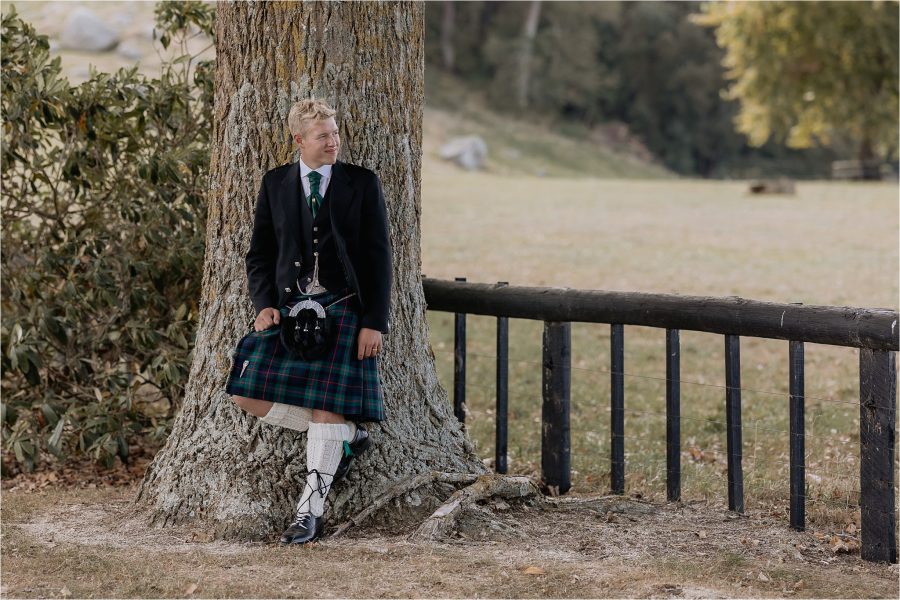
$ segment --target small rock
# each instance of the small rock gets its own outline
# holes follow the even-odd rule
[[[60,38],[61,43],[64,48],[74,50],[99,52],[111,50],[119,43],[119,38],[115,31],[111,28],[94,13],[86,8],[80,7],[73,10],[65,21]]]
[[[764,573],[760,572],[759,573],[757,579],[762,582],[768,582],[771,580]]]
[[[443,159],[452,161],[467,170],[478,170],[483,168],[487,153],[487,145],[480,136],[472,135],[452,139],[441,147],[439,151],[439,156]]]

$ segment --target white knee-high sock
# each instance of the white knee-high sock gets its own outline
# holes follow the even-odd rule
[[[330,488],[335,471],[343,455],[343,443],[350,440],[350,427],[346,424],[329,424],[311,422],[309,426],[307,445],[307,479],[303,493],[297,507],[297,514],[310,513],[315,516],[323,516],[325,499]]]
[[[308,408],[280,403],[275,402],[267,414],[262,417],[260,417],[262,421],[272,425],[288,428],[301,432],[308,430],[312,411]]]

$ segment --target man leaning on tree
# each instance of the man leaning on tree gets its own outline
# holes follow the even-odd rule
[[[341,144],[334,109],[320,100],[308,99],[293,104],[288,117],[289,130],[300,153],[300,161],[272,169],[263,176],[257,200],[252,235],[246,261],[249,292],[256,314],[254,330],[239,343],[226,389],[238,406],[269,424],[307,432],[307,479],[297,504],[295,518],[280,539],[285,544],[310,542],[322,536],[325,499],[331,487],[345,476],[353,458],[368,448],[371,439],[361,422],[376,422],[384,419],[383,399],[377,361],[387,331],[392,270],[391,253],[385,204],[378,176],[369,169],[337,160]],[[336,330],[332,346],[323,359],[303,360],[288,352],[279,338],[279,324],[297,302],[309,299],[324,307]]]

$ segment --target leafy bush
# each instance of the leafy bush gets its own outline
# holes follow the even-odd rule
[[[187,379],[201,287],[213,90],[213,64],[186,53],[189,36],[213,33],[214,9],[200,2],[164,2],[156,6],[157,42],[178,56],[163,65],[158,80],[139,75],[136,66],[110,74],[91,71],[89,81],[73,87],[61,74],[60,59],[50,57],[48,40],[20,19],[12,7],[2,20],[3,199],[2,204],[2,362],[2,444],[22,468],[31,471],[44,451],[61,458],[88,455],[110,466],[117,455],[127,462],[129,442],[140,434],[158,442],[166,436]]]

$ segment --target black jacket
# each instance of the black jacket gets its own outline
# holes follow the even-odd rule
[[[337,161],[333,166],[324,208],[328,208],[335,243],[346,281],[358,295],[361,306],[360,326],[385,333],[389,331],[389,306],[392,275],[391,253],[385,204],[379,179],[373,171],[360,166]],[[296,290],[296,280],[307,265],[301,266],[302,231],[311,231],[310,213],[299,209],[303,201],[299,162],[273,168],[263,176],[257,201],[252,235],[246,261],[249,292],[257,315],[263,308],[283,306]]]

